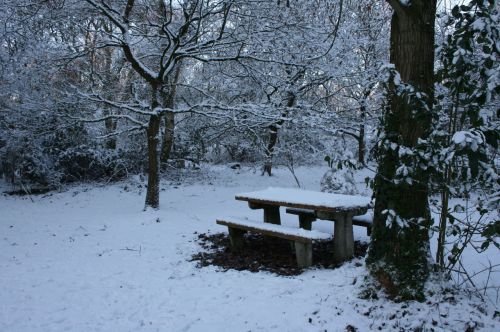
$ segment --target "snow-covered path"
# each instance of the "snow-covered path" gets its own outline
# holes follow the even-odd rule
[[[348,324],[366,332],[379,326],[392,330],[394,324],[420,326],[439,313],[423,304],[415,304],[415,312],[405,317],[386,318],[401,308],[400,304],[384,303],[385,309],[377,308],[381,301],[361,301],[357,295],[366,273],[361,261],[353,261],[335,270],[310,270],[297,277],[279,277],[272,274],[231,271],[221,272],[212,267],[199,269],[189,259],[198,249],[195,233],[226,231],[215,223],[215,217],[223,215],[238,215],[261,218],[260,211],[251,211],[245,203],[233,200],[236,193],[272,186],[296,186],[292,176],[282,169],[272,178],[262,177],[247,170],[241,172],[225,169],[214,171],[219,177],[212,185],[208,179],[203,185],[168,186],[161,192],[161,210],[142,212],[144,194],[139,195],[138,182],[128,182],[102,187],[79,186],[62,193],[33,197],[34,202],[27,198],[0,196],[0,331],[13,332],[46,331],[344,331]],[[470,321],[483,321],[484,330],[494,330],[495,322],[468,311],[467,304],[447,307],[445,303],[440,312],[450,310],[446,318],[460,329]],[[317,190],[324,168],[300,168],[298,176],[308,189]],[[314,228],[332,232],[332,223],[321,221],[314,224]],[[355,237],[367,240],[364,229],[355,227]],[[285,216],[284,223],[297,224],[296,216]],[[441,325],[442,330],[449,330],[450,326]]]

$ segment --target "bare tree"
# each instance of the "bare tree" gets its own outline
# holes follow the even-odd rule
[[[228,26],[229,19],[236,2],[230,0],[210,1],[197,0],[156,2],[129,0],[125,2],[110,2],[102,0],[85,0],[95,9],[97,14],[107,20],[112,27],[107,34],[107,39],[95,47],[107,47],[120,48],[124,58],[147,85],[149,97],[147,102],[143,99],[137,100],[136,104],[125,108],[140,117],[148,117],[147,124],[122,114],[110,114],[104,118],[125,118],[146,130],[148,151],[148,184],[145,207],[159,208],[159,174],[161,131],[161,119],[167,114],[167,135],[173,137],[173,121],[172,96],[176,93],[170,87],[176,82],[178,75],[178,65],[182,59],[189,58],[204,62],[236,59],[242,43],[230,33]],[[100,95],[101,102],[121,109],[124,105],[116,103]],[[220,55],[227,50],[233,51],[231,55]],[[164,152],[169,151],[168,141],[164,145]]]

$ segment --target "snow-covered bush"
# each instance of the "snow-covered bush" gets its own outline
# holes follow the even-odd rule
[[[353,173],[350,169],[336,169],[332,168],[324,174],[320,184],[321,186],[321,191],[330,193],[347,194],[353,195],[358,193],[355,184],[354,180]]]
[[[6,180],[14,185],[39,186],[51,188],[55,188],[64,183],[87,180],[116,179],[123,178],[134,164],[138,164],[137,159],[137,153],[125,153],[128,151],[104,149],[100,141],[93,140],[83,125],[75,125],[58,129],[59,123],[52,123],[56,129],[48,130],[46,134],[35,137],[24,131],[13,131],[13,135],[5,140],[5,144],[0,149],[0,172]],[[33,128],[33,130],[40,130],[40,128]]]
[[[330,168],[323,176],[320,185],[323,192],[354,195],[354,194],[358,194],[354,178],[353,170],[356,166],[356,161],[353,157],[353,155],[348,149],[342,153],[338,150],[333,157],[326,155],[325,160],[328,164]]]
[[[13,184],[29,183],[46,187],[52,187],[57,185],[60,179],[58,173],[53,168],[53,163],[49,156],[41,151],[38,146],[24,142],[20,144],[15,144],[12,142],[0,150],[0,158],[2,161],[0,165],[1,171],[4,175],[5,179]]]
[[[436,262],[458,280],[465,277],[469,282],[468,266],[462,264],[462,253],[472,249],[481,253],[494,246],[500,248],[498,241],[500,230],[498,219],[499,170],[498,166],[499,126],[498,95],[500,91],[499,74],[500,67],[498,41],[500,35],[498,5],[497,1],[489,0],[472,0],[467,4],[454,7],[447,19],[447,32],[442,45],[439,49],[440,61],[437,78],[435,109],[437,118],[429,144],[429,151],[423,154],[426,159],[422,164],[430,170],[432,191],[440,197],[431,201],[440,214],[439,225],[432,228],[438,235]],[[453,202],[457,198],[464,200],[459,203]]]
[[[111,153],[104,151],[100,151],[86,145],[82,145],[68,149],[61,154],[57,159],[55,167],[61,174],[61,179],[63,183],[86,180],[115,179],[123,178],[126,175],[125,168],[115,153]]]

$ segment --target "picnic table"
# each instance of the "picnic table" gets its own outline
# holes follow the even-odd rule
[[[341,262],[351,258],[354,254],[354,248],[353,227],[352,220],[354,216],[362,215],[366,213],[369,207],[371,199],[368,197],[327,193],[297,189],[289,188],[266,188],[268,189],[251,192],[238,194],[235,196],[235,200],[246,201],[251,209],[263,209],[264,213],[264,222],[267,223],[280,225],[280,207],[284,207],[309,210],[314,212],[315,217],[319,219],[334,221],[334,258],[336,262]]]

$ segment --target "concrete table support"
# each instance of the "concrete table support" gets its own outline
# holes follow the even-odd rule
[[[281,225],[280,213],[279,206],[271,205],[259,204],[251,202],[247,203],[251,209],[263,209],[263,219],[265,223],[269,223],[274,224]]]
[[[295,241],[294,244],[297,262],[299,268],[306,268],[311,266],[312,264],[312,244],[310,243],[303,243]]]
[[[354,255],[354,242],[352,220],[353,214],[348,212],[326,213],[322,212],[318,212],[318,218],[322,219],[331,220],[335,220],[334,227],[334,260],[337,264],[352,258]]]
[[[311,230],[312,226],[312,221],[313,223],[316,219],[316,215],[314,210],[301,209],[293,208],[287,208],[286,211],[287,213],[292,214],[298,215],[299,219],[299,227],[303,229],[310,230]]]
[[[244,236],[245,231],[243,230],[238,229],[234,228],[228,228],[230,240],[231,249],[236,252],[241,250],[243,248],[244,244]]]
[[[243,232],[259,233],[268,238],[279,238],[290,241],[295,252],[298,267],[303,268],[311,267],[313,261],[312,248],[312,242],[316,240],[326,240],[331,238],[331,234],[317,231],[312,232],[284,226],[272,225],[268,223],[264,223],[257,221],[251,221],[247,219],[229,218],[217,219],[217,224],[227,226],[229,231],[232,250],[238,251],[243,245]]]
[[[310,230],[312,229],[312,222],[316,220],[314,219],[316,218],[307,216],[301,215],[299,215],[299,227],[303,229]]]
[[[334,258],[335,262],[342,262],[351,258],[354,256],[354,240],[353,236],[352,215],[348,214],[337,214],[335,218],[334,231]]]

